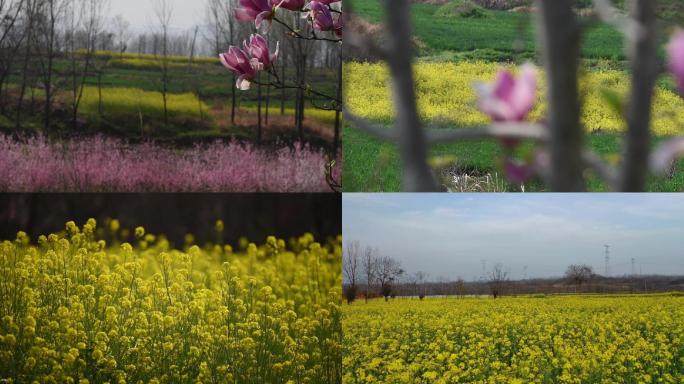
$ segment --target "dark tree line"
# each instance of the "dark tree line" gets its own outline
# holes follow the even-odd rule
[[[185,234],[193,234],[198,244],[216,241],[214,227],[216,220],[222,220],[224,228],[222,240],[233,245],[237,244],[240,237],[244,236],[254,241],[262,241],[272,235],[287,239],[310,231],[323,244],[328,237],[337,237],[341,232],[341,206],[339,196],[334,194],[267,194],[263,195],[249,194],[166,194],[145,193],[141,194],[0,194],[0,241],[15,238],[17,231],[25,231],[35,240],[39,235],[62,231],[66,222],[72,220],[81,226],[91,217],[96,219],[99,227],[103,227],[107,218],[119,220],[122,228],[132,229],[142,225],[148,233],[163,234],[176,246],[183,246]]]
[[[630,275],[615,277],[607,277],[596,274],[591,266],[584,264],[575,264],[568,266],[563,277],[513,280],[508,268],[502,264],[495,264],[478,279],[474,281],[466,281],[462,278],[452,279],[444,277],[431,278],[427,273],[420,271],[409,273],[402,269],[399,262],[387,256],[381,256],[377,249],[370,247],[362,247],[358,241],[352,241],[347,243],[343,253],[344,295],[349,305],[362,296],[366,302],[371,298],[382,297],[387,301],[391,298],[411,298],[422,300],[428,297],[449,297],[460,298],[468,296],[489,296],[496,299],[504,296],[560,294],[577,293],[587,294],[596,293],[638,293],[661,292],[684,292],[684,276]]]

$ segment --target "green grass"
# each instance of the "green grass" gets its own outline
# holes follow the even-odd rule
[[[502,62],[518,62],[536,59],[536,35],[534,21],[531,15],[499,11],[486,11],[485,17],[439,17],[447,10],[436,5],[412,4],[413,31],[419,40],[418,62],[449,63],[467,61]],[[345,162],[344,177],[345,191],[401,191],[401,168],[399,155],[395,146],[375,139],[349,125],[345,125],[343,133]],[[625,66],[622,36],[610,26],[598,23],[588,24],[589,28],[583,36],[581,55],[585,67],[593,72],[607,69],[625,71]],[[498,159],[502,153],[498,144],[488,140],[482,140],[438,145],[431,148],[430,156],[434,158],[453,157],[461,168],[484,174],[498,171]],[[622,150],[622,136],[618,133],[597,132],[587,135],[586,145],[605,157],[615,158]],[[377,0],[349,0],[357,13],[371,22],[378,23],[383,21],[383,3]],[[684,20],[684,0],[662,0],[659,4],[659,14],[665,26]],[[652,191],[684,191],[684,172],[677,172],[672,179],[651,179],[648,188]],[[594,176],[588,176],[588,188],[593,191],[606,191],[606,186]],[[672,90],[671,80],[663,75],[657,83],[665,90]],[[527,186],[527,191],[545,191],[545,187],[540,181]],[[430,96],[437,98],[446,91],[435,90]],[[676,169],[683,169],[684,162],[679,162]],[[655,139],[656,143],[663,140],[665,135]],[[381,124],[390,125],[390,121],[382,120]],[[508,190],[517,190],[516,186],[508,186]],[[663,32],[663,42],[669,37]]]
[[[343,129],[344,155],[344,171],[343,176],[345,192],[401,192],[401,170],[399,153],[395,145],[386,142],[382,142],[347,124]],[[430,157],[452,156],[460,167],[474,170],[481,173],[499,172],[497,160],[502,154],[499,144],[491,140],[479,140],[436,145],[430,149]],[[617,134],[599,133],[586,136],[586,144],[603,157],[611,157],[621,152],[622,136]],[[671,178],[652,178],[647,189],[652,192],[665,192],[684,191],[684,161],[678,161],[677,166],[678,172]],[[606,185],[593,176],[588,178],[588,187],[591,192],[607,191]],[[539,181],[525,186],[528,192],[538,192],[547,191]],[[507,189],[511,191],[518,190],[516,186],[509,185]],[[661,142],[664,138],[656,138],[655,143]]]
[[[102,89],[102,114],[100,118],[99,107],[99,93],[97,87],[87,86],[84,90],[80,110],[80,114],[90,121],[95,122],[115,130],[122,134],[134,136],[143,132],[160,136],[169,136],[180,135],[186,131],[207,128],[211,122],[208,105],[200,100],[193,93],[171,94],[167,95],[167,112],[169,123],[168,127],[164,123],[164,110],[163,97],[161,93],[133,88],[111,88],[107,87]]]
[[[414,33],[426,47],[420,52],[421,56],[439,54],[443,51],[452,51],[461,52],[477,50],[486,50],[495,51],[507,58],[512,55],[533,56],[536,49],[534,23],[531,15],[500,11],[487,11],[487,17],[477,18],[453,17],[442,17],[434,15],[439,11],[439,6],[424,4],[412,4],[412,12]],[[582,57],[595,59],[604,58],[619,60],[624,59],[622,36],[612,27],[601,24],[597,24],[587,31],[582,48]],[[375,0],[349,0],[356,12],[373,23],[382,22],[384,11],[382,2]]]
[[[223,137],[227,134],[250,137],[243,135],[242,128],[223,127],[213,123],[209,114],[210,106],[221,105],[230,108],[234,85],[232,75],[213,57],[194,58],[192,65],[188,65],[188,57],[168,57],[169,81],[167,85],[170,99],[170,123],[165,128],[161,106],[162,75],[160,61],[155,55],[122,54],[111,52],[97,51],[86,80],[86,93],[79,112],[80,117],[85,119],[89,131],[111,133],[126,136],[138,137],[141,131],[140,112],[143,116],[142,130],[151,137],[162,139],[178,139],[185,142],[193,138],[204,139]],[[69,87],[70,83],[71,63],[67,58],[60,57],[55,60],[55,79],[64,84],[59,89],[56,99],[60,100],[59,111],[53,118],[50,134],[72,134],[71,114],[69,110],[71,99]],[[335,95],[337,83],[336,70],[314,68],[307,71],[307,82],[312,88],[330,95]],[[30,101],[26,101],[22,129],[31,132],[39,132],[43,129],[42,118],[42,92],[36,87],[34,108],[27,107]],[[283,97],[285,108],[294,109],[296,90],[282,91],[271,88],[270,93],[272,110],[279,109]],[[235,91],[238,108],[254,108],[258,101],[257,86],[248,91]],[[0,130],[11,132],[16,129],[13,99],[8,105],[8,113],[0,121]],[[96,90],[99,84],[104,88],[104,112],[102,118],[98,111]],[[323,122],[330,122],[329,116],[317,112],[307,98],[306,116],[321,117]],[[15,66],[15,72],[9,76],[9,88],[14,89],[21,80],[22,75]],[[290,84],[295,76],[294,69],[287,66],[284,78]],[[262,99],[266,97],[266,86],[262,90]],[[200,103],[203,111],[200,116]],[[83,63],[79,62],[79,71]],[[101,72],[100,78],[95,74]]]

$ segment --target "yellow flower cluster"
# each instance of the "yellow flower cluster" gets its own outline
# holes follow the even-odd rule
[[[496,299],[475,298],[414,300],[400,299],[386,303],[382,299],[343,307],[344,349],[344,383],[492,383],[684,383],[684,296],[655,295],[650,296],[572,296],[539,298],[527,297]]]
[[[419,108],[422,118],[462,126],[474,126],[487,124],[491,120],[477,108],[477,94],[473,87],[476,82],[492,82],[503,67],[499,63],[477,62],[461,62],[457,63],[419,63],[415,65],[416,88]],[[382,64],[352,62],[345,64],[344,75],[346,104],[351,111],[363,117],[388,123],[392,120],[393,110],[388,80],[388,69]],[[629,90],[629,76],[624,72],[613,70],[597,70],[582,73],[580,77],[580,86],[583,108],[582,122],[588,131],[608,131],[619,132],[625,129],[625,122],[605,98],[606,89],[625,98]],[[662,87],[657,87],[654,104],[653,133],[660,135],[671,135],[684,133],[684,100],[676,94]],[[539,89],[538,102],[530,117],[534,121],[541,119],[545,112],[545,79],[541,70],[538,74]]]
[[[0,243],[0,382],[89,383],[333,383],[341,383],[341,325],[339,304],[341,293],[341,237],[320,244],[309,234],[290,240],[269,237],[265,245],[256,245],[243,238],[237,251],[218,242],[200,247],[189,242],[183,249],[174,249],[165,238],[148,233],[141,226],[130,232],[113,219],[102,229],[91,219],[82,228],[70,221],[63,232],[40,237],[35,245],[23,231],[13,240]],[[133,244],[118,240],[134,234]]]
[[[163,96],[160,92],[148,91],[136,88],[120,87],[106,87],[101,89],[104,112],[111,115],[130,113],[141,113],[146,116],[159,116],[163,111]],[[187,117],[200,118],[200,110],[207,111],[211,108],[192,93],[183,93],[181,94],[169,94],[167,101],[168,114],[172,117]],[[100,90],[93,86],[87,86],[83,88],[82,111],[88,114],[94,114],[98,111],[100,99]]]

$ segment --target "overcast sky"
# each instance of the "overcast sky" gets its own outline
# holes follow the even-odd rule
[[[684,275],[684,194],[390,194],[343,194],[343,232],[345,242],[356,240],[379,249],[381,254],[395,257],[410,274],[420,270],[428,273],[434,281],[437,277],[476,279],[483,275],[483,260],[489,270],[494,264],[501,263],[509,270],[513,279],[523,278],[526,265],[528,277],[562,276],[567,266],[574,263],[590,264],[599,273],[604,273],[605,244],[610,244],[610,275],[631,274],[631,258],[635,258],[636,273]]]
[[[157,24],[154,8],[155,0],[110,0],[110,6],[111,10],[110,15],[113,17],[120,14],[131,23],[131,28],[135,31],[146,31]],[[205,21],[205,0],[168,0],[173,9],[172,16],[172,23],[173,31],[189,30],[196,25],[202,25]]]

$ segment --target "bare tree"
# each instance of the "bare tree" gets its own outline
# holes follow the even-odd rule
[[[44,0],[40,12],[44,21],[37,26],[39,40],[36,45],[36,49],[38,53],[42,78],[43,88],[45,94],[44,111],[44,130],[50,130],[51,122],[54,88],[54,65],[57,54],[58,25],[62,20],[68,4],[66,0]]]
[[[565,274],[566,278],[571,281],[575,284],[575,293],[580,289],[582,284],[587,282],[593,275],[593,271],[592,267],[584,264],[574,264],[567,267]]]
[[[115,16],[112,20],[112,25],[116,38],[116,46],[121,56],[127,51],[128,47],[128,42],[130,39],[130,22],[126,20],[121,14]]]
[[[161,61],[162,83],[162,92],[164,116],[164,124],[165,128],[168,128],[168,96],[169,74],[168,49],[169,39],[169,30],[173,12],[173,9],[168,0],[155,0],[155,14],[160,27],[162,56]]]
[[[398,261],[388,256],[378,257],[376,271],[376,279],[380,288],[382,296],[383,296],[387,302],[393,294],[393,284],[398,277],[404,273]]]
[[[26,0],[26,4],[23,10],[23,25],[25,37],[24,38],[24,53],[22,65],[21,80],[20,88],[16,110],[16,127],[21,128],[23,104],[27,87],[30,86],[29,80],[33,73],[30,68],[32,53],[36,30],[36,26],[39,20],[39,12],[41,4],[41,0]]]
[[[85,88],[85,84],[91,68],[96,48],[96,40],[100,30],[103,28],[104,17],[103,16],[109,4],[108,0],[83,0],[70,3],[70,8],[67,12],[68,22],[68,31],[67,35],[68,53],[70,57],[70,69],[72,98],[71,102],[73,128],[78,130],[78,112]],[[80,29],[82,49],[79,52],[79,42],[76,40]]]
[[[425,286],[427,278],[427,274],[421,271],[419,271],[415,273],[415,279],[417,286],[419,290],[418,295],[419,299],[422,300],[425,298],[426,294],[426,288]]]
[[[367,304],[369,297],[371,288],[375,279],[376,274],[377,260],[377,251],[372,248],[367,246],[364,251],[362,262],[362,266],[364,274],[365,280],[365,301]]]
[[[6,91],[5,83],[8,78],[14,63],[15,57],[20,49],[22,43],[25,39],[24,29],[19,27],[26,4],[25,0],[0,0],[0,113],[4,114],[6,112],[5,108],[8,102],[5,99],[3,91]]]
[[[452,287],[455,294],[459,297],[463,297],[465,293],[465,281],[460,277],[454,282],[452,282]]]
[[[501,263],[497,263],[488,274],[488,284],[492,295],[495,299],[500,296],[504,295],[508,284],[509,278],[509,274]]]
[[[226,49],[227,46],[231,44],[238,46],[243,34],[240,24],[236,23],[232,15],[232,11],[237,5],[237,0],[208,0],[206,5],[207,23],[209,26],[209,35],[205,37],[211,45],[213,50],[213,54],[217,56]],[[236,80],[233,74],[233,80],[231,84],[231,123],[235,124],[235,119],[237,103],[237,98],[236,89],[234,85]]]
[[[353,241],[347,244],[346,251],[343,258],[343,273],[348,285],[344,293],[349,305],[355,300],[358,288],[357,284],[358,284],[360,269],[360,243],[357,241]]]

